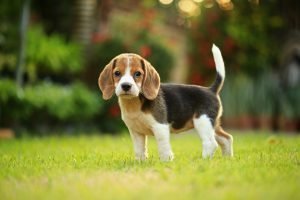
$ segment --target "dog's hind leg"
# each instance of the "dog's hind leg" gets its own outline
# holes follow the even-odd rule
[[[212,125],[211,121],[207,115],[202,115],[198,118],[193,119],[194,126],[199,135],[202,140],[203,147],[202,156],[204,158],[212,158],[216,149],[217,149],[218,145],[215,138],[215,131],[213,126]]]
[[[219,126],[216,130],[215,133],[215,138],[218,143],[221,147],[223,156],[227,156],[232,157],[233,155],[233,139],[232,135],[229,134],[222,129],[223,128]]]

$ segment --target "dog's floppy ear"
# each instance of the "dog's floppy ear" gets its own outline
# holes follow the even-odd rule
[[[143,68],[145,72],[144,80],[143,82],[142,89],[142,93],[147,99],[152,100],[156,98],[158,94],[160,86],[160,79],[159,75],[153,66],[147,61],[143,59],[142,58],[141,63]]]
[[[113,70],[113,66],[115,65],[116,59],[115,59],[108,64],[107,64],[103,70],[100,74],[98,80],[98,85],[100,89],[101,90],[103,95],[103,99],[107,100],[111,98],[113,95],[115,89],[112,72]]]

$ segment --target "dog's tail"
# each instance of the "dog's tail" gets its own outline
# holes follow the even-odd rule
[[[217,94],[219,93],[223,85],[225,78],[225,69],[223,60],[222,55],[220,50],[217,46],[213,44],[212,49],[212,51],[216,67],[217,75],[214,82],[210,87],[210,90]]]

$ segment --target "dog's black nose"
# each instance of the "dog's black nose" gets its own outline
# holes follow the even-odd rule
[[[132,84],[128,83],[123,83],[121,86],[124,91],[126,92],[130,90],[132,86]]]

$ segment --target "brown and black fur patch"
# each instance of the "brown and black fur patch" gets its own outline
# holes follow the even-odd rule
[[[154,100],[150,100],[144,97],[141,93],[139,97],[142,103],[142,111],[145,112],[149,112],[154,116],[155,120],[161,123],[165,123],[165,125],[168,121],[167,108],[163,93],[161,89],[160,89],[157,96]]]
[[[208,88],[192,85],[168,84],[161,84],[160,90],[158,95],[156,99],[152,100],[147,99],[141,95],[140,98],[142,102],[142,111],[146,112],[149,111],[151,112],[156,120],[161,123],[169,123],[173,130],[177,130],[182,129],[195,117],[205,114],[209,117],[211,121],[213,126],[215,125],[220,107],[220,103],[216,95],[213,91]]]

